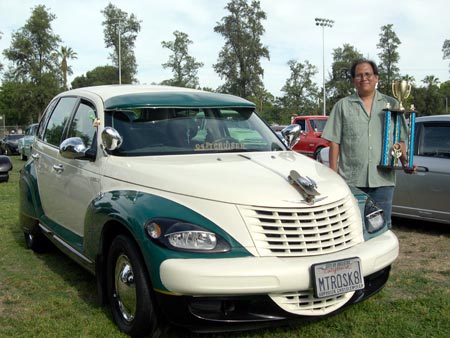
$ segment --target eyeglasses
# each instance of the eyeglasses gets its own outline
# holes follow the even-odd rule
[[[365,72],[367,73],[363,73],[355,75],[355,79],[360,81],[364,79],[365,78],[369,80],[373,77],[374,74],[373,73]]]

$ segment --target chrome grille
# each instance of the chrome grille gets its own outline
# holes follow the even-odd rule
[[[318,255],[336,252],[350,247],[362,241],[361,219],[359,209],[350,196],[347,198],[321,206],[307,206],[296,208],[267,208],[244,206],[238,207],[246,223],[256,247],[261,256],[277,256],[281,257]]]
[[[355,292],[351,292],[340,295],[324,298],[314,298],[312,291],[300,291],[296,292],[279,294],[271,294],[270,296],[274,302],[284,310],[288,312],[298,314],[296,315],[312,316],[325,315],[338,309],[347,303]]]

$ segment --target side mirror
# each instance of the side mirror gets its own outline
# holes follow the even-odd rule
[[[89,148],[86,147],[83,141],[80,137],[72,137],[65,140],[60,144],[59,151],[61,155],[65,158],[74,159],[90,159],[93,157],[88,154]]]
[[[298,138],[301,132],[301,126],[297,124],[292,124],[288,126],[281,130],[281,133],[284,139],[289,147],[290,148],[294,147],[297,143],[298,142]]]
[[[118,132],[118,131],[111,127],[105,127],[102,133],[102,145],[105,150],[110,151],[114,151],[114,150],[119,148],[122,144],[123,140],[121,136]]]

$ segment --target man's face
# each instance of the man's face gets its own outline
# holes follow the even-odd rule
[[[362,63],[357,65],[355,71],[355,76],[353,80],[353,83],[358,92],[359,96],[364,96],[372,94],[374,92],[376,85],[378,81],[378,76],[374,74],[372,67],[369,63]]]

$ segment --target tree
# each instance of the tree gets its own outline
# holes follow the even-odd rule
[[[82,87],[103,85],[118,84],[117,70],[116,67],[108,65],[110,66],[100,66],[88,72],[84,75],[77,77],[73,80],[71,84],[72,88],[78,88]]]
[[[60,65],[60,69],[62,73],[63,81],[63,87],[68,90],[67,83],[67,77],[68,73],[69,75],[73,74],[73,72],[67,61],[69,59],[77,59],[77,53],[74,52],[72,48],[68,47],[61,46],[60,50],[57,53],[57,57],[61,59]]]
[[[450,59],[450,39],[446,39],[444,42],[442,49],[443,55],[443,59]],[[450,72],[450,69],[449,70]]]
[[[163,48],[167,48],[173,53],[169,58],[168,62],[161,65],[165,68],[170,68],[173,74],[173,78],[169,80],[165,80],[162,84],[184,87],[195,88],[199,87],[198,75],[198,69],[202,67],[204,63],[198,62],[197,63],[194,57],[190,56],[188,51],[189,45],[193,43],[189,38],[187,34],[179,31],[174,31],[175,41],[162,41],[161,43]]]
[[[113,48],[113,52],[109,56],[119,73],[122,83],[131,83],[136,81],[135,76],[137,73],[137,67],[136,58],[134,54],[135,41],[140,30],[140,23],[134,14],[129,15],[125,12],[116,7],[110,3],[102,12],[106,20],[102,22],[104,29],[104,41],[107,48]]]
[[[3,66],[0,62],[0,73],[3,69]],[[2,35],[3,33],[0,31],[0,41],[2,37]]]
[[[265,30],[261,22],[266,19],[266,14],[261,9],[259,1],[252,1],[250,5],[246,0],[231,0],[225,7],[230,14],[222,18],[221,22],[214,27],[214,31],[224,37],[225,43],[219,54],[218,62],[213,65],[214,69],[225,82],[221,87],[220,91],[244,97],[256,96],[264,86],[262,80],[264,72],[260,62],[261,58],[265,58],[269,59],[269,52],[267,47],[263,46],[261,38]]]
[[[319,95],[319,90],[316,84],[311,80],[318,72],[317,67],[311,64],[307,60],[303,63],[293,60],[289,60],[287,64],[289,65],[291,73],[290,77],[287,79],[285,84],[281,90],[284,94],[280,99],[284,108],[285,113],[289,114],[306,115],[311,115],[313,111],[317,111],[317,103]]]
[[[333,50],[333,57],[332,70],[330,79],[327,83],[328,91],[328,106],[332,107],[338,100],[351,94],[354,92],[354,88],[351,77],[350,70],[351,66],[354,61],[362,58],[363,56],[355,47],[349,44],[344,44],[343,47],[339,47]]]
[[[427,75],[422,81],[425,86],[421,88],[416,88],[413,93],[414,95],[416,109],[419,113],[419,115],[427,115],[440,114],[441,112],[443,100],[444,99],[439,92],[439,80],[433,75]]]
[[[51,23],[56,17],[48,11],[46,7],[42,5],[38,5],[32,11],[32,13],[26,24],[12,35],[11,46],[3,52],[5,56],[12,64],[4,76],[4,81],[19,82],[21,88],[26,90],[28,94],[24,96],[33,101],[33,105],[30,106],[30,110],[23,111],[21,117],[28,121],[36,121],[38,120],[46,105],[60,90],[60,79],[58,71],[58,67],[54,54],[58,47],[60,40],[59,36],[53,33]],[[22,106],[22,102],[11,102],[18,106]],[[18,100],[23,100],[23,98],[18,98]]]
[[[399,61],[400,57],[398,52],[398,48],[401,42],[393,30],[393,24],[389,24],[381,27],[380,39],[378,45],[377,43],[377,48],[381,49],[381,51],[378,55],[380,59],[379,70],[380,75],[379,76],[378,88],[382,91],[386,93],[390,91],[392,80],[399,77],[399,69],[397,65]]]
[[[442,108],[440,111],[446,114],[450,113],[449,112],[449,108],[450,90],[450,81],[446,81],[440,85],[439,92],[442,98]]]

